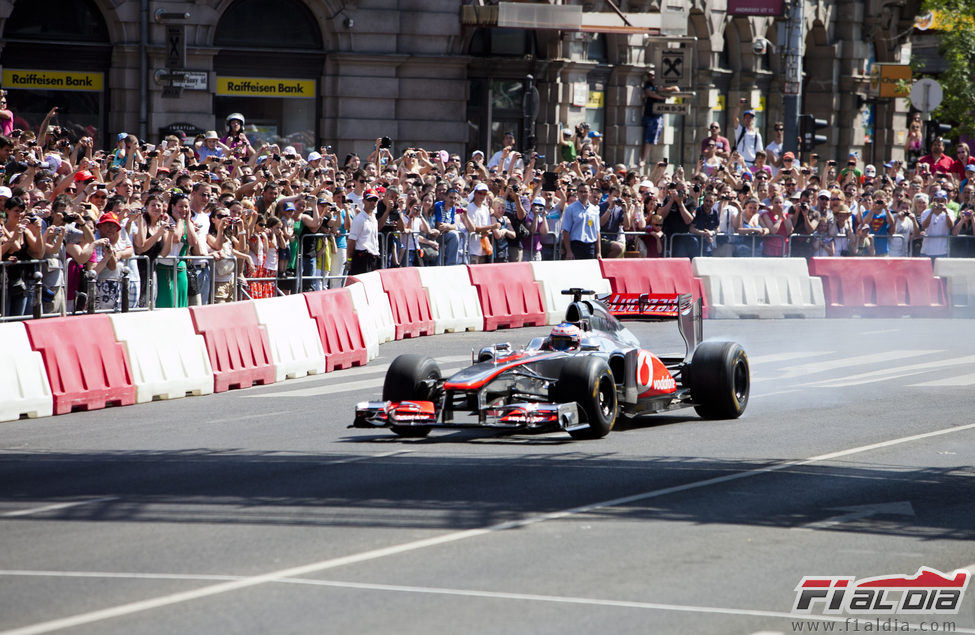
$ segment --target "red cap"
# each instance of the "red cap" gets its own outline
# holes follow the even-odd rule
[[[74,181],[76,182],[93,180],[95,177],[90,171],[86,170],[81,170],[75,174]]]
[[[106,223],[110,223],[115,225],[121,230],[121,225],[116,214],[113,212],[106,212],[101,215],[96,224],[96,226],[101,225]]]
[[[795,154],[791,152],[787,152],[783,154],[783,159],[795,159]]]
[[[380,197],[378,193],[374,190],[368,190],[364,192],[363,199],[379,199]]]

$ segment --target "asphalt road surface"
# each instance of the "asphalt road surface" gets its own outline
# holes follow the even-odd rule
[[[472,348],[501,341],[524,342],[545,329],[451,335],[386,344],[371,366],[254,389],[0,425],[0,632],[37,633],[66,629],[72,633],[513,633],[733,633],[854,632],[875,621],[975,634],[975,597],[964,597],[957,614],[886,614],[794,616],[797,586],[804,576],[913,576],[923,565],[946,573],[975,565],[975,322],[922,320],[754,321],[706,321],[705,336],[739,340],[750,355],[753,383],[749,408],[739,421],[701,422],[690,409],[620,426],[602,441],[574,441],[564,434],[506,436],[484,431],[434,431],[428,439],[405,441],[383,430],[347,430],[356,401],[379,398],[385,367],[400,352],[427,352],[449,370],[466,366]],[[668,354],[681,348],[674,324],[637,324],[632,328],[652,350]]]

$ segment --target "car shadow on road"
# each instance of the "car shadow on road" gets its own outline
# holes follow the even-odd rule
[[[932,539],[975,540],[975,467],[918,467],[854,461],[800,464],[782,459],[728,460],[688,456],[621,457],[616,453],[565,449],[559,444],[524,444],[518,454],[443,456],[408,449],[412,443],[428,448],[429,440],[390,445],[406,452],[346,453],[250,452],[225,450],[5,453],[0,461],[0,522],[47,521],[269,525],[336,527],[393,527],[453,530],[486,527],[542,514],[597,504],[585,514],[585,522],[620,519],[779,527],[821,531],[852,531]],[[88,500],[93,503],[16,515],[19,511]],[[844,512],[852,505],[867,505],[867,513]]]

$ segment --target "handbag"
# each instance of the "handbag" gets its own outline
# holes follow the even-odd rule
[[[480,239],[480,245],[484,256],[490,256],[494,254],[493,246],[487,235],[482,235]]]

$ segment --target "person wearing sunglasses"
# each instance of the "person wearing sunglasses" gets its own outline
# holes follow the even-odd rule
[[[14,115],[12,111],[8,108],[6,91],[0,91],[0,134],[7,136],[11,136],[13,129]]]
[[[781,167],[781,160],[784,150],[783,146],[784,140],[784,123],[780,121],[774,123],[773,128],[773,140],[765,146],[765,150],[767,154],[767,163],[772,167],[773,177],[777,172],[779,167]]]
[[[720,125],[716,122],[709,123],[709,135],[702,140],[701,145],[701,155],[705,154],[705,151],[709,144],[713,144],[713,154],[718,157],[725,159],[729,156],[731,148],[730,143],[727,138],[720,134],[721,130]]]

